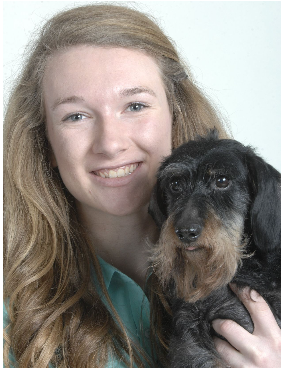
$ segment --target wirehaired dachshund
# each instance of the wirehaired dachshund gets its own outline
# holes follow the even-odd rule
[[[169,356],[171,367],[202,368],[229,367],[218,355],[212,339],[216,334],[210,324],[217,318],[233,320],[252,333],[254,328],[250,315],[230,288],[229,283],[235,283],[240,289],[247,286],[261,294],[267,301],[280,327],[281,292],[281,213],[280,209],[281,193],[280,173],[255,153],[252,148],[230,139],[218,139],[217,130],[212,130],[208,135],[186,143],[174,150],[172,154],[164,160],[157,174],[157,180],[149,206],[149,211],[161,231],[159,240],[153,249],[153,268],[171,305],[172,313],[172,334],[170,339]]]

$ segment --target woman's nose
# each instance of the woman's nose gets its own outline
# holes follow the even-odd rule
[[[99,121],[93,144],[93,150],[95,154],[100,154],[110,158],[114,157],[121,152],[125,151],[129,148],[130,144],[129,145],[130,140],[125,125],[122,124],[122,120],[117,118],[113,115],[108,115],[110,116],[100,117]]]

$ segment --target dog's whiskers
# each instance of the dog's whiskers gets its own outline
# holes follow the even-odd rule
[[[241,231],[241,227],[233,225],[233,230],[237,229],[237,233],[232,233],[233,239],[222,226],[221,221],[211,212],[202,234],[197,242],[190,244],[198,248],[192,251],[184,249],[187,244],[181,242],[178,238],[175,232],[173,222],[173,216],[169,217],[163,228],[159,242],[154,252],[153,260],[154,270],[165,288],[171,280],[175,280],[178,296],[188,301],[194,301],[207,296],[211,291],[220,287],[230,282],[235,273],[244,249],[240,242]]]

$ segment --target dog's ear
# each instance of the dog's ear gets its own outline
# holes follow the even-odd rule
[[[250,177],[250,181],[253,195],[253,202],[251,206],[250,215],[254,242],[260,250],[267,252],[281,245],[281,176],[279,172],[261,158],[253,154],[246,157],[247,159]]]
[[[149,214],[151,215],[155,222],[158,227],[161,228],[163,224],[167,217],[167,208],[164,194],[159,185],[158,182],[157,182],[153,189],[149,205]]]
[[[218,140],[219,138],[219,133],[217,129],[216,128],[215,126],[212,130],[211,128],[207,136],[209,138],[207,139],[214,140]]]
[[[196,135],[195,138],[196,141],[205,140],[218,140],[219,138],[219,133],[216,127],[215,127],[212,129],[207,130],[206,135],[204,136],[200,135]]]

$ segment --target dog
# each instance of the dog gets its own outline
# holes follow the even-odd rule
[[[280,209],[281,195],[280,173],[256,154],[252,148],[231,139],[219,139],[216,130],[212,130],[207,136],[192,140],[175,149],[162,163],[157,174],[157,180],[149,205],[149,212],[160,229],[160,237],[153,251],[153,269],[171,306],[172,314],[172,331],[169,347],[169,359],[171,367],[202,368],[229,367],[217,354],[212,337],[216,335],[210,323],[217,318],[234,320],[252,334],[254,328],[250,315],[230,288],[229,283],[235,283],[239,289],[247,286],[261,294],[269,305],[280,327],[281,293],[281,213]]]

